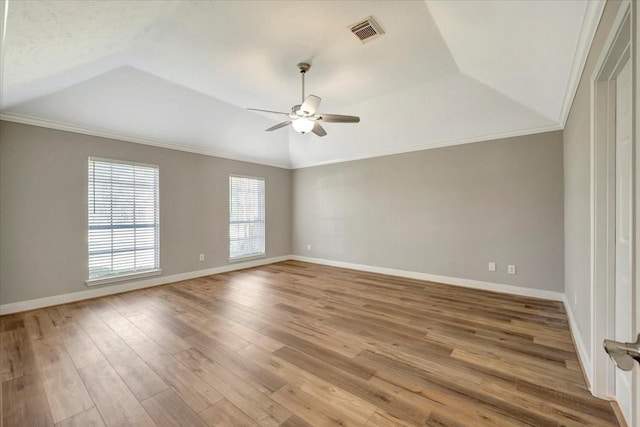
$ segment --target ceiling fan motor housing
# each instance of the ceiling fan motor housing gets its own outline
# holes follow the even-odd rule
[[[293,119],[294,119],[302,117],[309,117],[310,114],[306,111],[301,110],[301,104],[297,104],[292,107],[291,112],[292,113],[288,115]]]

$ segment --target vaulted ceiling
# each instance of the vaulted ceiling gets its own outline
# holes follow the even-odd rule
[[[2,49],[1,115],[2,119],[286,167],[300,167],[563,128],[603,4],[599,1],[315,1],[10,1],[4,4],[5,32]],[[300,78],[296,65],[303,60],[313,64],[306,78],[306,92],[322,97],[320,112],[361,116],[360,124],[324,124],[328,136],[302,135],[289,128],[264,133],[281,118],[245,110],[249,107],[286,111],[300,101]],[[381,38],[362,44],[347,27],[372,15],[386,32]]]

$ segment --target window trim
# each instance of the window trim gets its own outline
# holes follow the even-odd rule
[[[267,231],[266,222],[267,224],[266,216],[266,195],[267,181],[266,177],[253,176],[249,175],[237,174],[229,173],[229,182],[231,177],[240,178],[245,178],[259,180],[263,181],[264,185],[264,191],[263,195],[264,203],[264,250],[262,253],[231,257],[231,246],[229,228],[231,217],[231,192],[230,181],[228,187],[228,203],[227,205],[228,209],[227,222],[228,220],[227,231],[227,245],[229,253],[228,262],[231,263],[246,261],[254,259],[266,258],[267,246]]]
[[[232,258],[231,257],[227,258],[229,263],[234,263],[239,262],[248,261],[256,259],[266,258],[266,250],[265,248],[265,252],[261,254],[252,255],[240,256]]]
[[[156,196],[157,204],[157,220],[158,234],[156,250],[157,254],[157,264],[155,268],[130,273],[116,274],[101,277],[89,278],[84,282],[86,286],[97,286],[111,283],[161,275],[163,271],[160,266],[160,244],[161,246],[160,232],[160,169],[159,165],[147,163],[131,161],[119,159],[107,158],[89,155],[87,161],[87,189],[89,188],[88,163],[94,161],[114,163],[152,168],[157,169],[157,192]],[[87,197],[87,232],[89,231],[89,201]],[[87,234],[87,267],[89,263],[89,243]]]
[[[130,280],[139,278],[157,276],[162,274],[162,269],[153,269],[151,270],[147,270],[140,272],[134,273],[130,273],[108,276],[101,278],[89,279],[84,282],[88,286],[96,286],[116,282]]]

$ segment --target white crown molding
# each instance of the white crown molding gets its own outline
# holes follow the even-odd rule
[[[142,138],[133,137],[111,133],[101,130],[69,124],[12,113],[5,112],[0,114],[0,120],[64,131],[134,143],[153,146],[168,149],[198,154],[214,157],[268,166],[287,169],[291,169],[288,164],[282,164],[266,162],[239,156],[207,150],[191,148],[180,145],[155,141]]]
[[[587,7],[582,24],[580,33],[574,54],[571,70],[562,105],[559,120],[560,126],[564,129],[582,76],[595,34],[606,4],[605,0],[587,1]]]
[[[135,281],[117,285],[107,285],[82,291],[52,296],[36,299],[0,305],[0,315],[10,314],[20,312],[51,306],[73,302],[141,289],[216,274],[259,266],[284,261],[292,258],[287,255],[283,256],[266,258],[220,266],[207,269]]]
[[[552,124],[543,126],[492,134],[482,136],[445,140],[429,144],[425,144],[406,149],[398,149],[386,150],[366,155],[341,158],[320,162],[303,163],[291,166],[291,169],[299,169],[360,160],[414,152],[444,147],[496,140],[508,138],[562,130],[562,126],[558,124]]]
[[[326,165],[413,152],[478,142],[488,141],[547,132],[562,130],[560,124],[555,124],[481,136],[439,141],[434,143],[421,145],[406,149],[396,149],[382,151],[362,156],[345,157],[322,162],[313,162],[296,165],[288,165],[272,163],[211,151],[190,148],[174,144],[158,142],[142,138],[137,138],[115,134],[100,130],[17,114],[5,112],[0,114],[0,120],[64,131],[81,134],[152,146],[238,161],[286,169],[300,169],[310,167]]]
[[[593,384],[592,378],[593,372],[592,360],[583,339],[577,326],[577,322],[565,293],[562,299],[565,309],[569,325],[570,332],[574,342],[577,352],[579,361],[581,365],[588,387],[593,395],[592,383]]]
[[[369,272],[440,283],[450,285],[516,295],[556,301],[564,301],[564,294],[560,292],[523,287],[475,280],[430,274],[426,273],[360,264],[317,258],[296,255],[292,255],[290,259],[299,261]]]
[[[580,32],[573,57],[571,69],[562,104],[558,123],[547,126],[459,139],[446,140],[421,145],[406,149],[396,149],[386,150],[362,156],[351,156],[320,162],[304,162],[294,165],[289,162],[280,163],[266,162],[232,154],[203,149],[191,148],[173,143],[153,141],[142,137],[135,137],[112,133],[107,131],[7,112],[0,113],[0,120],[8,121],[53,129],[130,142],[227,159],[286,169],[297,169],[332,164],[377,157],[418,151],[436,148],[538,133],[564,129],[588,56],[589,51],[605,6],[606,0],[586,1],[587,5]],[[0,48],[0,92],[2,89],[2,57],[4,50]],[[9,5],[9,0],[0,0],[0,8]]]

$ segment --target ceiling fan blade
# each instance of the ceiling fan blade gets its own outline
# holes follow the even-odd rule
[[[266,131],[272,131],[286,126],[291,125],[292,122],[290,121],[286,121],[280,123],[265,130]]]
[[[314,115],[321,101],[321,98],[314,95],[309,95],[304,101],[300,107],[300,111],[301,111],[308,115]]]
[[[346,123],[358,123],[361,119],[357,116],[340,115],[332,114],[320,114],[317,120],[321,120],[325,122]]]
[[[326,136],[327,134],[324,128],[317,122],[315,122],[312,131],[315,134],[320,137]]]
[[[252,108],[247,108],[247,110],[252,111],[262,112],[278,114],[284,115],[288,115],[289,113],[273,111],[269,110],[258,109]]]

